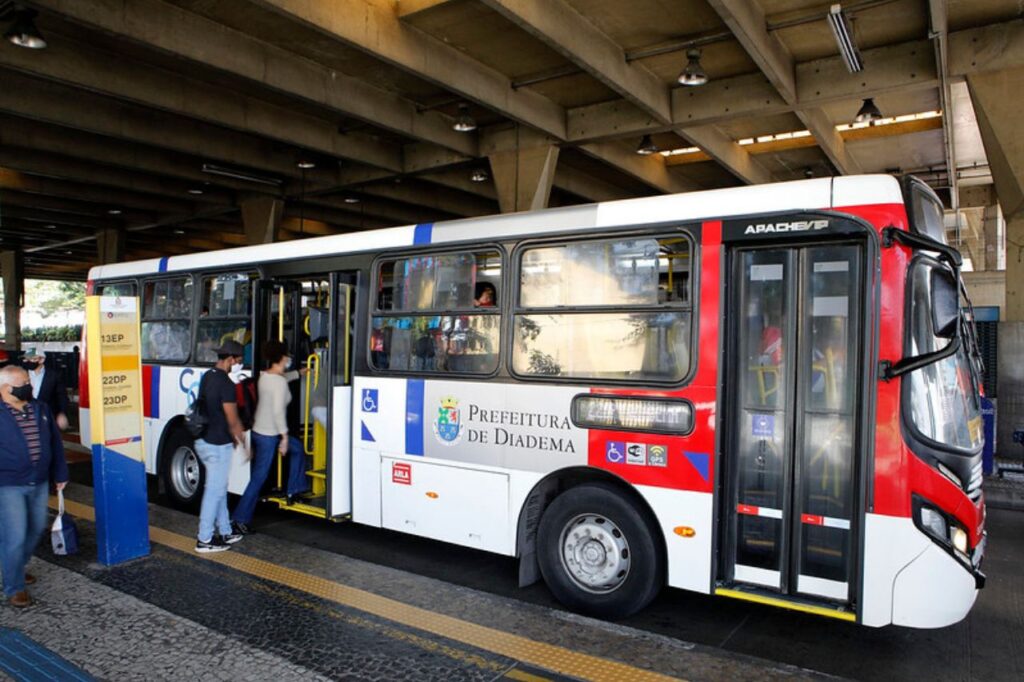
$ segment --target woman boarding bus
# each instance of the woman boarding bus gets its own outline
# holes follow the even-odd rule
[[[175,501],[188,506],[201,488],[201,473],[180,419],[210,362],[206,349],[231,337],[251,348],[273,339],[285,343],[308,372],[295,388],[294,405],[312,490],[287,509],[335,520],[349,520],[518,557],[521,585],[543,578],[560,601],[580,611],[618,618],[643,607],[665,586],[776,605],[873,626],[942,627],[965,617],[985,579],[978,569],[985,547],[977,352],[955,251],[945,243],[941,204],[922,182],[866,175],[746,187],[364,232],[93,268],[91,293],[141,295],[148,467]],[[232,492],[244,490],[248,472],[245,464],[232,473]],[[479,304],[478,284],[489,285],[491,306]]]

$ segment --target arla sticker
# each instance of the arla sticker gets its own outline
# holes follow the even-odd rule
[[[626,461],[628,464],[639,465],[647,465],[647,445],[640,443],[626,443]]]
[[[392,482],[396,484],[411,485],[411,465],[407,463],[395,462],[392,466]]]

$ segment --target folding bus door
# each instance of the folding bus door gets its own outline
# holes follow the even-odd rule
[[[857,562],[856,526],[858,389],[863,364],[861,343],[863,247],[854,243],[822,246],[735,249],[731,255],[732,281],[737,283],[732,299],[729,328],[728,407],[724,415],[726,500],[724,564],[719,577],[725,582],[840,602],[850,601]]]

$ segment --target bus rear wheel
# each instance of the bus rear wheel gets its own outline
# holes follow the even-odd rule
[[[174,507],[189,511],[197,511],[201,500],[205,471],[196,453],[193,440],[185,429],[177,428],[169,434],[164,444],[160,458],[162,466],[161,477],[169,500]]]
[[[585,484],[568,490],[556,498],[545,511],[538,529],[538,559],[542,575],[555,597],[573,610],[605,618],[622,618],[641,610],[658,594],[664,582],[664,562],[663,551],[652,522],[614,487],[601,484]]]

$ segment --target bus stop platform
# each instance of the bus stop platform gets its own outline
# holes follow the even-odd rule
[[[109,568],[97,565],[91,488],[73,483],[67,489],[67,510],[78,522],[81,551],[72,557],[54,557],[45,539],[28,569],[39,579],[29,590],[37,604],[25,609],[0,606],[0,674],[17,680],[68,679],[211,679],[512,680],[809,679],[823,677],[815,672],[494,595],[257,533],[246,537],[226,553],[197,555],[194,550],[196,517],[150,504],[151,556]]]

